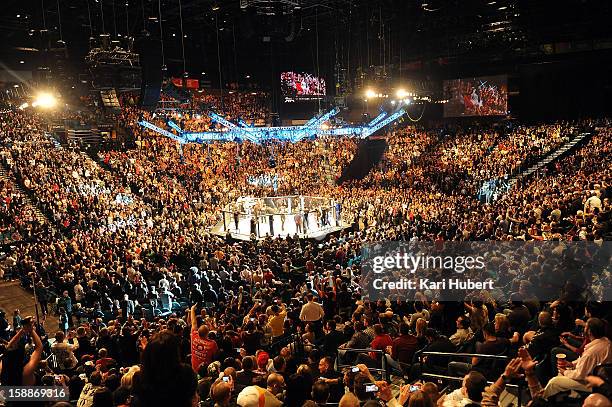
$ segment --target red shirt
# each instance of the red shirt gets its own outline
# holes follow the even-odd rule
[[[405,335],[401,335],[393,340],[392,351],[392,356],[394,360],[404,363],[411,364],[414,354],[417,350],[418,346],[418,339],[415,335],[407,334]]]
[[[106,368],[110,365],[116,362],[111,358],[106,357],[108,358],[104,358],[98,359],[95,364],[101,366],[101,368]]]
[[[383,334],[375,337],[372,341],[370,347],[376,350],[385,350],[387,346],[392,346],[393,342],[392,338],[387,334]],[[380,353],[370,352],[370,358],[378,360],[380,355]]]
[[[197,331],[191,331],[191,361],[193,370],[197,372],[199,366],[203,363],[208,364],[212,363],[213,359],[215,355],[218,351],[218,347],[215,341],[200,338],[200,337]]]

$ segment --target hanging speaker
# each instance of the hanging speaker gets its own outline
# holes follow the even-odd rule
[[[135,46],[137,51],[139,52],[142,77],[140,97],[140,106],[148,110],[152,110],[156,107],[160,97],[162,82],[162,56],[160,40],[147,35],[137,40]]]

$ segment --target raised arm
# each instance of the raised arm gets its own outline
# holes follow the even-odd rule
[[[68,334],[68,344],[70,348],[74,351],[74,350],[78,349],[79,345],[79,343],[77,339],[74,335],[74,331],[70,331]]]
[[[22,336],[24,335],[25,331],[23,327],[17,331],[15,335],[11,338],[7,345],[7,349],[10,350],[15,349],[19,342]]]
[[[33,378],[34,373],[37,368],[42,356],[43,346],[40,337],[36,331],[36,329],[32,329],[31,334],[34,342],[35,348],[23,370],[24,378]],[[34,381],[32,379],[32,384]]]
[[[195,304],[191,307],[190,312],[190,317],[191,331],[197,331],[198,329],[196,321],[196,310],[197,304]]]

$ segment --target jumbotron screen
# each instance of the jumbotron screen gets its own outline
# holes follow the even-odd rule
[[[472,116],[487,116],[506,115],[508,95],[507,78],[505,75],[471,78],[467,78],[444,81],[444,92],[448,101],[444,106],[444,116],[449,117]]]
[[[281,88],[283,96],[286,102],[290,102],[304,100],[320,99],[326,95],[326,84],[324,79],[308,73],[286,72],[281,72]]]

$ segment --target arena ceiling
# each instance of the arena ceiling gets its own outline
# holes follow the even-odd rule
[[[4,0],[0,24],[0,39],[4,45],[0,50],[0,60],[13,68],[31,69],[41,64],[37,51],[45,46],[39,32],[46,27],[52,42],[61,39],[66,42],[72,61],[78,65],[89,48],[89,36],[96,36],[104,31],[117,36],[140,36],[144,29],[154,36],[160,37],[160,15],[165,57],[171,74],[181,73],[184,46],[187,72],[215,76],[219,53],[226,76],[238,79],[250,74],[265,73],[271,66],[263,62],[275,58],[288,68],[313,70],[317,64],[320,70],[331,72],[337,63],[355,73],[355,68],[402,62],[460,58],[487,61],[493,58],[538,52],[543,44],[562,41],[605,41],[612,38],[610,19],[612,2],[604,0],[531,1],[527,0],[193,0],[43,0],[38,1]]]

